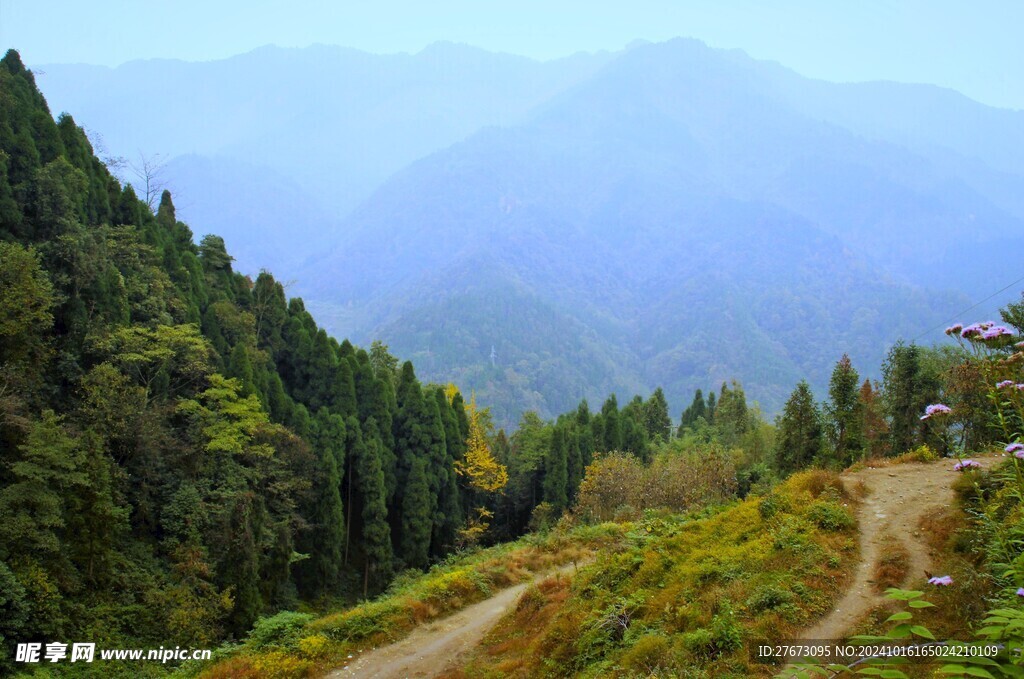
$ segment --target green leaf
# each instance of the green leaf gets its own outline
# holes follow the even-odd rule
[[[935,640],[933,633],[927,628],[923,626],[919,625],[915,625],[910,628],[910,632],[918,636],[930,639]]]
[[[909,620],[913,617],[911,613],[906,611],[903,611],[892,614],[885,622],[889,622]]]
[[[927,601],[923,600],[914,600],[908,602],[908,606],[916,609],[930,607],[934,607],[935,605]]]
[[[886,637],[889,639],[904,639],[910,637],[912,632],[910,625],[904,623],[897,625],[887,632]]]

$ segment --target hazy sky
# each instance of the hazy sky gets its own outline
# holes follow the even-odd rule
[[[695,37],[715,47],[740,47],[755,57],[773,59],[806,75],[837,81],[876,79],[932,83],[950,87],[990,105],[1024,109],[1024,3],[1019,0],[661,0],[604,1],[600,0],[447,0],[417,1],[243,0],[0,0],[0,46],[17,48],[29,64],[72,62],[115,65],[134,59],[156,57],[207,60],[231,56],[265,44],[304,46],[314,43],[338,44],[380,53],[414,52],[437,40],[450,40],[546,60],[581,50],[617,49],[636,38],[658,41],[678,36]]]

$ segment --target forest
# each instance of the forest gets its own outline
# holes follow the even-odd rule
[[[70,114],[54,119],[31,73],[12,49],[0,62],[0,671],[14,671],[14,642],[89,639],[120,646],[234,647],[282,616],[338,613],[408,584],[409,579],[522,538],[542,540],[579,526],[652,520],[652,512],[736,506],[782,489],[796,498],[809,477],[785,477],[812,467],[836,471],[877,459],[932,460],[1007,443],[1021,432],[1020,414],[993,407],[988,375],[970,342],[985,340],[1000,361],[1021,354],[1014,342],[1024,331],[1024,301],[1006,307],[1004,322],[949,329],[967,345],[931,347],[899,342],[888,352],[879,381],[863,380],[848,356],[837,357],[826,398],[819,403],[807,382],[798,383],[777,418],[770,422],[736,380],[698,390],[676,420],[661,388],[620,404],[614,393],[593,411],[587,401],[549,421],[528,410],[511,433],[495,426],[486,404],[452,384],[421,384],[412,362],[400,362],[381,341],[364,348],[331,337],[269,271],[252,278],[235,271],[223,240],[209,234],[196,243],[189,226],[178,220],[170,191],[149,204],[110,173]],[[849,529],[846,512],[824,498],[819,528]],[[600,546],[629,529],[620,527],[584,538]],[[824,537],[821,548],[840,550],[836,537]]]

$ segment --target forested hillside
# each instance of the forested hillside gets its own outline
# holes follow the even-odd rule
[[[809,79],[780,65],[685,38],[540,62],[445,42],[415,54],[379,55],[323,45],[298,50],[269,47],[215,62],[139,61],[112,68],[47,64],[43,90],[81,118],[113,157],[163,153],[177,206],[199,228],[222,235],[246,273],[270,261],[330,332],[365,343],[377,338],[414,363],[424,380],[455,381],[491,406],[496,424],[511,427],[527,409],[551,418],[586,398],[595,404],[614,391],[623,399],[661,386],[676,416],[695,389],[737,378],[769,414],[780,412],[792,383],[803,378],[823,392],[835,357],[845,353],[873,379],[888,347],[900,337],[935,339],[946,317],[1014,280],[1012,253],[1021,246],[1024,114],[989,107],[935,86],[894,83],[833,83]],[[986,261],[996,275],[962,276],[966,261]],[[978,312],[992,314],[1009,294],[985,302]]]
[[[402,568],[422,568],[475,535],[466,520],[504,477],[486,447],[466,448],[487,433],[486,409],[478,409],[453,387],[421,386],[410,363],[402,365],[379,343],[365,350],[327,336],[297,298],[287,299],[282,286],[266,271],[253,280],[234,271],[222,239],[207,235],[197,245],[188,226],[177,220],[171,194],[164,191],[155,213],[97,159],[84,133],[66,113],[55,120],[16,51],[9,51],[0,64],[0,568],[0,672],[8,666],[12,642],[98,639],[110,644],[207,646],[248,631],[257,616],[288,607],[343,601],[379,591]]]

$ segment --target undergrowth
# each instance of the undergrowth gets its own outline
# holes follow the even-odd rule
[[[201,665],[185,665],[176,675],[208,679],[290,678],[316,676],[325,670],[343,665],[359,653],[402,638],[418,625],[446,615],[491,596],[497,590],[531,580],[539,573],[567,564],[586,560],[597,549],[614,551],[632,526],[607,523],[529,535],[515,542],[452,557],[425,573],[409,573],[396,579],[387,592],[373,600],[333,614],[318,618],[294,612],[285,612],[260,620],[243,644],[217,650],[214,661]]]
[[[738,677],[772,673],[772,667],[749,663],[745,647],[750,640],[785,637],[827,611],[844,586],[857,556],[853,504],[835,475],[821,470],[798,473],[766,495],[694,515],[644,518],[628,529],[626,548],[601,554],[572,581],[557,579],[531,590],[514,612],[504,618],[455,677],[677,677]]]

